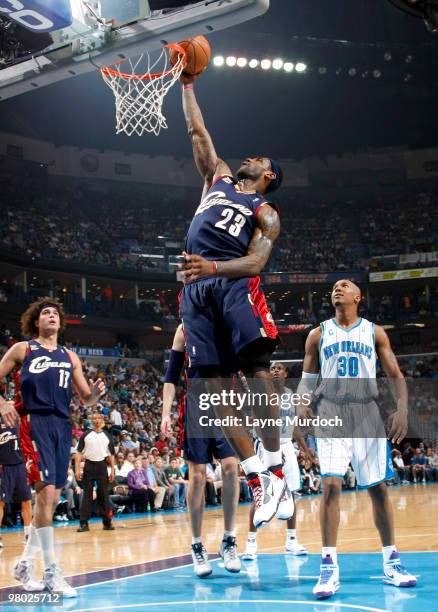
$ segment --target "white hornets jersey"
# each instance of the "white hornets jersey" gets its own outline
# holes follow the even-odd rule
[[[320,371],[322,379],[354,379],[362,378],[376,379],[376,356],[374,330],[374,324],[361,317],[349,330],[339,326],[334,318],[321,323],[322,335],[320,345]]]

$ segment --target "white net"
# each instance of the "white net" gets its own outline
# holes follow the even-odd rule
[[[127,72],[120,70],[120,64],[105,67],[100,69],[104,81],[112,90],[115,96],[116,118],[116,133],[124,133],[129,136],[136,134],[140,136],[145,132],[158,135],[162,129],[167,129],[167,122],[162,110],[164,97],[179,78],[184,68],[186,60],[186,55],[183,49],[177,45],[172,44],[164,47],[157,59],[153,60],[148,52],[143,53],[134,63],[130,58],[122,61],[126,66]],[[179,54],[174,66],[170,62],[170,54],[171,48]],[[145,69],[143,74],[136,73],[142,65]],[[155,72],[158,68],[161,72]]]

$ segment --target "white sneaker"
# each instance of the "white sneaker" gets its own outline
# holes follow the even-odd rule
[[[416,585],[417,581],[416,577],[410,574],[401,563],[398,553],[395,550],[391,555],[389,562],[384,564],[384,577],[383,581],[384,583],[399,587],[412,587]]]
[[[294,502],[293,497],[289,490],[287,486],[286,486],[275,515],[277,519],[284,520],[288,520],[293,516],[294,510]]]
[[[296,538],[288,538],[285,545],[285,552],[290,553],[296,556],[307,555],[308,553],[307,549],[302,545],[298,542]]]
[[[54,521],[60,522],[63,521],[62,515],[55,515],[54,517]]]
[[[320,570],[320,576],[318,581],[313,589],[313,593],[318,599],[328,598],[335,594],[340,589],[339,572],[339,567],[333,563],[331,556],[327,556],[322,559]]]
[[[197,576],[201,578],[204,578],[208,576],[212,573],[212,569],[208,559],[208,554],[205,548],[202,543],[192,544],[192,556],[194,567],[194,571]]]
[[[22,584],[25,591],[42,591],[45,586],[44,582],[36,579],[32,560],[19,560],[15,565],[13,571],[13,577]]]
[[[61,592],[64,598],[72,598],[77,596],[76,590],[67,582],[63,576],[62,571],[59,565],[54,563],[44,570],[44,580],[45,586],[49,591],[54,592]]]
[[[67,514],[62,514],[64,515],[61,515],[62,520],[65,521],[69,521]]]
[[[237,550],[236,537],[228,536],[227,538],[222,540],[219,553],[224,561],[224,566],[226,570],[232,573],[236,573],[240,572],[241,568],[241,562],[238,555]]]
[[[251,561],[256,559],[257,555],[258,545],[257,547],[257,542],[256,540],[252,541],[247,540],[246,546],[245,550],[241,556],[243,560]]]
[[[255,508],[253,523],[256,528],[260,528],[266,525],[273,517],[277,510],[286,485],[283,479],[268,471],[263,471],[247,483],[251,488],[254,500]]]

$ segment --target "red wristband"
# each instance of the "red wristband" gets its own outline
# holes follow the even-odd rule
[[[216,261],[214,261],[212,262],[213,268],[213,274],[216,275],[218,270],[218,266]]]
[[[183,90],[192,89],[193,89],[193,84],[183,84],[182,87]]]

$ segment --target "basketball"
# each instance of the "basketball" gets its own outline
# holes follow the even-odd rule
[[[211,58],[211,48],[209,42],[204,36],[201,35],[191,39],[184,40],[178,43],[187,52],[187,63],[183,73],[190,75],[196,75],[201,73],[205,70],[209,63]],[[178,52],[172,48],[170,56],[170,60],[172,65],[176,63],[178,56]]]

